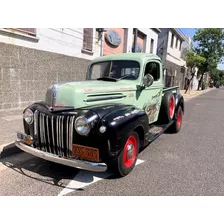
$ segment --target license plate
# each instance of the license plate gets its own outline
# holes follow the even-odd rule
[[[96,148],[89,147],[87,146],[83,146],[75,144],[73,144],[72,149],[72,157],[77,157],[81,159],[97,162],[99,162],[99,150]]]

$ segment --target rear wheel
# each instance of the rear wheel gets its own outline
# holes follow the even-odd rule
[[[182,121],[183,113],[181,106],[179,106],[178,109],[177,113],[177,117],[174,121],[174,122],[171,126],[169,130],[171,133],[178,133],[180,130],[182,125]]]
[[[135,166],[137,159],[139,151],[139,137],[137,133],[135,132],[131,132],[128,137],[127,137],[122,150],[120,154],[111,164],[111,170],[117,174],[115,175],[122,177],[127,175],[132,171]]]
[[[166,124],[173,120],[175,111],[175,98],[173,93],[171,92],[169,92],[164,95],[162,100],[160,112],[159,117],[159,121],[164,124]]]

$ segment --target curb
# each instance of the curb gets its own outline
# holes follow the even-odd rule
[[[215,88],[211,88],[209,89],[204,91],[199,93],[200,94],[196,94],[194,95],[188,97],[190,98],[186,97],[188,98],[184,98],[184,101],[187,101],[192,99],[201,95],[209,92],[213,90],[215,90]],[[183,95],[183,97],[184,97],[184,96]]]
[[[17,154],[22,152],[22,150],[21,150],[15,146],[15,142],[11,142],[9,143],[5,143],[7,144],[0,145],[0,159],[12,156],[13,155]]]

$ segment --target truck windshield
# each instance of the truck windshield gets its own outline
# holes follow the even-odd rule
[[[115,60],[113,61],[106,61],[93,64],[90,68],[88,79],[95,80],[96,80],[117,81],[122,79],[131,80],[135,80],[138,78],[139,74],[140,66],[138,62],[137,61],[119,60]]]

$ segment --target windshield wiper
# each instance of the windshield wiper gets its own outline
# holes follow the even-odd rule
[[[115,81],[113,82],[119,81],[117,79],[109,77],[99,77],[101,78],[97,78],[97,80],[110,81]]]
[[[127,78],[127,77],[130,78],[132,77],[136,79],[136,76],[134,75],[125,75],[118,80],[121,80]]]

